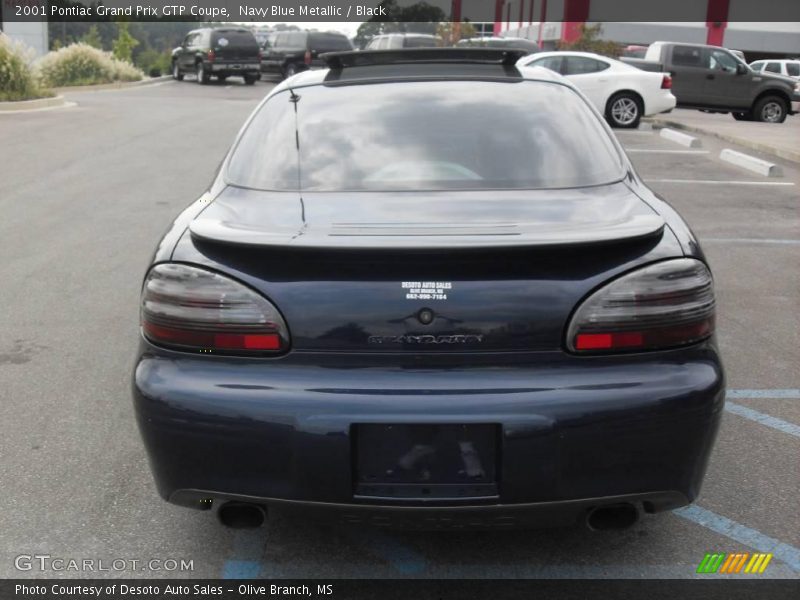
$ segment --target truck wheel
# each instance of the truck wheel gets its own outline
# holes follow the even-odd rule
[[[198,62],[196,66],[196,74],[198,83],[204,85],[208,84],[210,80],[210,76],[205,69],[203,62]]]
[[[175,80],[179,81],[183,81],[184,77],[183,73],[181,73],[177,60],[172,62],[172,75]]]
[[[283,70],[283,74],[284,78],[288,78],[294,75],[298,72],[297,65],[293,63],[288,63]]]
[[[257,77],[253,75],[244,75],[243,77],[245,85],[254,85],[257,79]]]
[[[756,101],[752,110],[755,120],[762,122],[775,123],[784,123],[788,112],[786,101],[778,96],[765,96]]]
[[[642,103],[639,97],[634,94],[627,92],[621,92],[611,97],[608,102],[606,108],[606,118],[612,127],[623,128],[634,128],[638,127],[643,111]]]
[[[753,115],[749,112],[735,112],[731,113],[734,119],[738,121],[753,121]]]

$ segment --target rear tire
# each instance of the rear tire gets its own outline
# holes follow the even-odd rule
[[[734,119],[738,121],[753,121],[753,115],[749,112],[737,112],[731,113]]]
[[[297,66],[293,63],[288,63],[283,70],[283,77],[288,78],[294,75],[298,72]]]
[[[225,83],[226,79],[227,79],[227,75],[221,75],[217,76],[217,78],[220,83]]]
[[[174,80],[179,81],[183,81],[184,77],[183,73],[181,73],[180,68],[177,61],[173,61],[172,68],[172,75]]]
[[[642,101],[637,95],[627,92],[620,92],[611,97],[606,106],[605,116],[607,120],[612,127],[619,128],[637,128],[641,119],[643,110]]]
[[[208,84],[210,80],[210,76],[205,69],[203,62],[198,62],[196,66],[196,70],[197,82],[202,85]]]
[[[766,96],[756,101],[753,107],[752,113],[756,121],[772,123],[784,123],[788,112],[788,107],[786,101],[782,98],[778,96]]]
[[[245,75],[244,77],[243,75],[244,81],[245,85],[254,85],[258,77],[254,76]]]

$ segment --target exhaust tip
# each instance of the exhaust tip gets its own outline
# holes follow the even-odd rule
[[[264,508],[256,504],[240,502],[227,502],[220,507],[217,513],[217,516],[220,522],[227,527],[235,529],[253,529],[261,527],[266,519],[266,514]]]
[[[639,512],[636,506],[630,503],[622,503],[597,507],[589,511],[586,518],[587,527],[591,530],[600,531],[625,529],[635,524],[638,520],[639,516]]]

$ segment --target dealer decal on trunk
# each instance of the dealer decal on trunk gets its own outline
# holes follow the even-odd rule
[[[425,282],[402,282],[401,285],[406,292],[406,299],[413,300],[447,300],[447,292],[452,289],[452,282],[423,281]]]

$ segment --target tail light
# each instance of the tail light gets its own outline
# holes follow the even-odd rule
[[[216,57],[213,49],[209,49],[207,53],[207,60],[210,62],[214,62]]]
[[[307,65],[311,65],[312,61],[312,56],[311,51],[306,51],[304,57],[304,63]]]
[[[289,334],[285,322],[276,307],[258,293],[238,282],[219,274],[199,268],[175,263],[165,263],[152,267],[144,283],[141,301],[141,324],[144,335],[154,343],[185,350],[229,354],[274,354],[286,351],[289,347]]]
[[[662,78],[661,89],[671,89],[672,87],[672,79],[671,75],[667,74],[664,74]]]
[[[577,309],[567,330],[567,349],[579,353],[594,353],[661,349],[694,343],[709,337],[714,330],[715,303],[712,277],[707,267],[697,259],[684,258],[661,262],[636,270],[613,281],[591,294]]]

